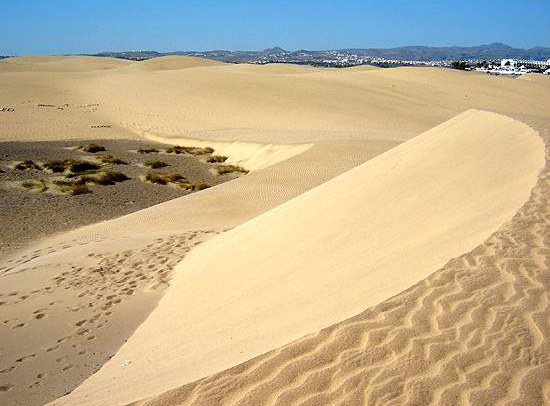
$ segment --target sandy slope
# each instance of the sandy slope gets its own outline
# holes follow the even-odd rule
[[[468,111],[340,176],[198,247],[178,267],[173,284],[158,307],[108,364],[70,395],[54,404],[125,404],[245,361],[271,349],[354,315],[366,308],[399,293],[444,265],[450,259],[469,251],[481,243],[526,201],[544,162],[543,143],[533,130],[520,122],[492,113]],[[131,362],[127,367],[121,366],[126,360]]]
[[[312,406],[321,404],[356,405],[537,405],[550,404],[550,365],[547,355],[550,351],[548,319],[550,315],[550,284],[548,276],[548,247],[550,231],[550,184],[547,149],[546,164],[528,201],[514,217],[482,244],[471,251],[446,263],[444,267],[405,291],[376,305],[355,316],[222,372],[133,404],[137,406],[192,405],[295,405]],[[531,126],[537,129],[547,145],[550,141],[550,123],[546,120],[523,118]]]
[[[394,142],[374,141],[321,142],[300,155],[224,184],[113,220],[86,227],[37,242],[26,252],[18,254],[0,265],[0,311],[3,317],[2,334],[0,341],[0,383],[9,387],[9,391],[0,393],[0,403],[10,405],[38,405],[59,397],[72,390],[110,358],[154,307],[170,280],[172,269],[198,243],[254,217],[312,188],[394,146]]]

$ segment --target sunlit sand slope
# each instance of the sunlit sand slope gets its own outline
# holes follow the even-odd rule
[[[550,327],[547,321],[550,316],[550,281],[548,277],[548,237],[550,233],[550,182],[547,153],[546,164],[528,201],[513,218],[476,249],[448,262],[444,267],[399,295],[390,298],[356,316],[227,370],[134,404],[139,406],[192,405],[210,406],[299,405],[305,406],[328,405],[508,405],[537,406],[550,403],[550,361],[547,356],[550,351]],[[550,141],[550,123],[529,119],[529,125],[537,129],[547,145]]]
[[[165,57],[152,58],[132,65],[132,68],[148,70],[173,70],[197,67],[225,65],[225,63],[204,58],[177,56],[163,56]]]
[[[81,72],[111,69],[130,65],[136,63],[127,60],[105,57],[75,56],[24,56],[22,57],[13,57],[0,60],[0,72]]]
[[[267,351],[350,317],[408,288],[440,268],[449,260],[470,251],[489,237],[497,228],[510,219],[526,200],[544,163],[543,143],[534,130],[515,120],[489,112],[468,111],[342,175],[198,247],[179,265],[172,285],[158,307],[110,362],[67,397],[59,399],[55,404],[124,404],[153,395],[243,362]],[[342,336],[343,344],[353,342],[353,327],[348,337]],[[210,405],[226,392],[215,390]],[[398,347],[402,340],[396,335],[394,344]]]

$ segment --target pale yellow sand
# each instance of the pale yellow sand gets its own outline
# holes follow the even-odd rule
[[[121,344],[154,306],[175,265],[199,240],[250,221],[192,251],[159,308],[115,358],[73,394],[62,400],[64,404],[80,404],[81,395],[100,404],[118,404],[152,396],[247,360],[310,333],[315,335],[214,377],[185,386],[153,401],[161,403],[232,404],[240,400],[253,404],[298,402],[360,404],[370,381],[378,386],[371,390],[389,403],[396,383],[409,379],[419,404],[435,390],[466,379],[469,369],[434,382],[440,359],[460,352],[451,346],[436,352],[441,340],[433,326],[443,308],[449,314],[448,325],[458,326],[472,316],[472,331],[491,325],[471,307],[499,322],[492,307],[513,302],[525,292],[538,298],[520,302],[507,328],[466,336],[484,341],[503,340],[512,344],[497,351],[460,346],[465,357],[476,357],[490,374],[504,361],[497,390],[532,395],[525,404],[535,404],[548,389],[539,375],[549,365],[543,356],[549,332],[531,329],[530,313],[536,320],[544,318],[546,281],[539,278],[541,233],[542,209],[535,205],[520,229],[533,226],[534,241],[519,238],[526,246],[519,251],[503,236],[516,258],[536,259],[522,285],[504,285],[514,280],[496,269],[488,283],[487,298],[464,306],[455,293],[480,285],[475,261],[467,264],[466,271],[446,270],[444,280],[455,281],[437,290],[446,304],[429,308],[430,286],[439,276],[423,279],[453,257],[474,248],[514,214],[527,198],[541,164],[542,145],[531,129],[507,117],[487,112],[462,112],[474,108],[515,116],[540,131],[550,119],[550,84],[543,78],[520,80],[431,68],[365,69],[327,69],[278,65],[256,66],[223,64],[173,58],[148,63],[75,57],[65,65],[62,57],[27,57],[0,64],[0,106],[16,110],[0,114],[0,140],[28,140],[147,137],[154,139],[213,143],[229,152],[232,161],[249,164],[256,171],[233,182],[117,219],[40,242],[8,263],[6,294],[12,291],[9,328],[22,320],[28,325],[19,329],[5,366],[17,368],[0,375],[1,384],[16,385],[0,395],[3,403],[27,397],[35,403],[52,388],[61,396],[64,382],[71,387],[94,369],[79,369],[79,351],[101,351]],[[324,185],[320,185],[396,145],[385,140],[407,140],[449,119],[453,120]],[[191,262],[204,269],[204,276],[189,279],[212,300],[207,303],[192,301],[202,293],[184,283]],[[226,302],[231,292],[241,292],[229,308],[202,320],[209,307]],[[406,337],[429,348],[420,368],[410,357],[415,348]],[[494,385],[490,377],[479,383],[474,376],[463,388],[472,392]],[[33,312],[54,295],[62,299],[37,320]],[[184,315],[168,326],[166,302],[190,307],[169,310]],[[417,283],[413,296],[396,296],[399,306],[383,300]],[[364,269],[379,269],[385,272],[373,288]],[[370,377],[384,369],[395,370],[399,380]],[[451,330],[440,327],[446,343],[462,343]],[[361,334],[370,337],[353,353],[347,352]],[[524,380],[510,370],[532,377],[530,362],[540,367],[535,378]],[[264,282],[245,278],[265,266]],[[376,308],[351,321],[339,322],[381,302]],[[264,317],[246,324],[246,310]],[[387,243],[378,246],[368,231],[379,224],[374,236]],[[236,289],[218,294],[211,289],[236,285]],[[123,354],[130,354],[133,362],[121,369]],[[498,249],[493,256],[498,267],[505,253]],[[522,353],[520,363],[511,362],[507,354]],[[316,398],[316,392],[334,392],[334,397]],[[85,334],[74,324],[86,318]],[[187,328],[185,316],[201,320]],[[377,342],[385,345],[376,364]],[[547,205],[545,185],[538,200]],[[332,324],[334,333],[315,332]],[[66,313],[72,305],[79,308],[77,316]],[[188,367],[190,351],[199,363]],[[334,346],[325,345],[326,337],[337,338]],[[314,275],[310,282],[305,278],[302,267]],[[162,337],[174,339],[161,348]],[[320,373],[304,374],[319,365]],[[382,321],[381,331],[368,333]],[[92,360],[100,365],[106,360],[103,356]],[[227,255],[247,249],[246,255]],[[520,336],[506,334],[519,328]],[[140,364],[151,355],[151,364]],[[43,368],[48,374],[37,379]],[[28,340],[29,334],[42,340]]]
[[[447,260],[469,251],[484,241],[526,201],[544,163],[544,149],[542,141],[531,128],[514,120],[492,113],[468,111],[429,131],[197,248],[178,266],[172,286],[158,307],[110,362],[70,395],[55,404],[126,404],[245,361],[271,349],[352,316],[404,290],[444,265]]]

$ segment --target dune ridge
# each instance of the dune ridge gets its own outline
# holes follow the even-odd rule
[[[227,370],[147,399],[131,403],[132,406],[197,405],[295,405],[310,406],[323,404],[370,405],[420,404],[424,405],[459,404],[482,405],[534,405],[550,404],[550,361],[547,355],[550,351],[548,319],[550,315],[548,246],[550,233],[550,182],[549,161],[550,123],[531,119],[526,121],[538,130],[546,145],[546,162],[527,203],[504,225],[474,250],[447,262],[444,267],[405,291],[370,308],[356,316]]]
[[[336,178],[198,247],[178,266],[173,284],[157,308],[109,363],[68,396],[52,404],[127,404],[243,362],[273,348],[345,319],[406,289],[442,266],[450,259],[471,250],[482,242],[526,201],[544,162],[543,143],[531,128],[515,120],[488,112],[468,111]],[[128,368],[119,367],[125,360],[131,360]],[[224,281],[222,290],[215,281]],[[334,210],[335,203],[342,211]]]

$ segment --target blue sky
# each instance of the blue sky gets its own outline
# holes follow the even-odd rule
[[[375,1],[325,1],[285,0],[271,1],[249,0],[220,1],[200,0],[55,0],[0,0],[0,54],[92,53],[110,50],[116,51],[141,49],[162,51],[227,49],[258,50],[277,45],[287,49],[317,49],[387,47],[407,45],[426,45],[435,46],[464,45],[468,46],[501,41],[515,47],[550,46],[550,1],[531,2],[506,0],[489,2],[471,1],[452,2],[430,1],[419,3],[387,0]]]

